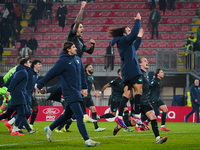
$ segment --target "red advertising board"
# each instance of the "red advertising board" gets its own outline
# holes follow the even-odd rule
[[[61,106],[39,106],[39,111],[37,116],[36,121],[54,121],[63,111]],[[167,122],[184,122],[184,116],[188,114],[192,109],[191,107],[176,107],[172,106],[174,107],[168,107],[167,120]],[[102,115],[106,113],[110,112],[110,107],[106,106],[96,106],[97,112],[98,115]],[[188,122],[195,122],[196,120],[196,116],[194,113],[188,120]],[[102,119],[99,121],[114,121],[114,119],[112,118],[110,119]],[[157,118],[159,123],[161,120],[161,113]],[[91,114],[87,108],[88,115],[91,116]]]

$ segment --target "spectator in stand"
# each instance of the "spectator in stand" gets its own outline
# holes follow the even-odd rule
[[[25,18],[27,6],[28,0],[19,0],[21,5],[23,9],[23,18]]]
[[[36,7],[32,9],[30,13],[32,15],[30,19],[31,19],[30,26],[33,27],[34,25],[35,29],[35,32],[37,30],[37,26],[38,16],[37,6],[34,6]]]
[[[19,21],[23,20],[22,19],[22,16],[23,10],[22,6],[17,2],[14,8],[14,13],[16,14],[18,22]]]
[[[159,0],[159,10],[163,10],[163,15],[165,15],[165,10],[166,4],[166,0]]]
[[[20,42],[20,45],[19,50],[21,50],[25,45],[25,44],[29,43],[28,42],[26,38],[28,38],[24,35],[25,36],[21,36],[21,38],[19,42]]]
[[[114,50],[113,46],[109,43],[109,45],[106,49],[106,57],[105,55],[106,59],[106,64],[104,68],[106,71],[109,67],[110,65],[110,70],[113,70],[114,68],[114,58],[115,58],[114,54]]]
[[[6,20],[7,20],[9,13],[9,12],[8,8],[4,8],[6,9],[4,10],[2,18]]]
[[[43,15],[45,6],[45,2],[44,4],[43,0],[38,0],[37,3],[38,19],[43,19]]]
[[[20,32],[22,28],[22,27],[19,21],[15,20],[14,22],[13,29],[13,43],[11,44],[16,45],[14,44],[20,40]]]
[[[60,6],[58,7],[57,14],[57,18],[59,22],[59,26],[63,27],[64,29],[65,23],[65,15],[66,15],[68,11],[66,7],[63,3],[64,2],[60,2]]]
[[[190,37],[189,35],[188,38],[189,42],[190,41],[193,46],[194,43],[194,41],[195,43],[197,39],[194,37],[194,33],[191,33]]]
[[[12,9],[13,11],[13,4],[12,0],[6,0],[5,5],[7,9],[8,7],[9,13]]]
[[[175,0],[167,0],[168,4],[168,9],[172,11],[175,10]]]
[[[152,26],[152,37],[151,37],[153,40],[154,36],[154,27],[156,30],[156,36],[158,40],[158,23],[160,22],[161,18],[161,16],[159,12],[156,8],[154,8],[150,15],[149,20],[151,22]]]
[[[13,26],[14,22],[15,21],[17,16],[16,15],[13,10],[11,10],[8,16],[8,20],[9,24]]]
[[[52,12],[52,8],[53,4],[52,4],[51,0],[47,0],[46,5],[45,3],[46,10],[46,14],[45,12],[46,18],[46,19],[50,19],[52,22],[52,16],[51,18]]]
[[[193,45],[193,51],[196,52],[200,52],[200,40],[196,40],[196,41]]]
[[[5,21],[7,20],[3,20],[2,23],[2,36],[3,40],[2,38],[3,42],[3,46],[7,48],[9,47],[9,37],[10,37],[12,32],[10,24]]]
[[[35,53],[37,49],[38,45],[38,43],[36,39],[35,40],[35,36],[36,35],[32,34],[31,38],[28,42],[27,46],[32,50],[33,58],[35,55]]]
[[[21,49],[20,53],[21,57],[25,58],[28,59],[26,58],[30,59],[31,57],[32,50],[28,47],[27,48],[27,44],[26,43],[22,49]]]
[[[154,9],[156,5],[155,0],[148,0],[150,6],[150,10],[153,10]]]

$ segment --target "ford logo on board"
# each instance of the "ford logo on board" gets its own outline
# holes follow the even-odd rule
[[[55,108],[47,108],[43,110],[43,113],[46,114],[57,114],[61,111],[59,109]]]

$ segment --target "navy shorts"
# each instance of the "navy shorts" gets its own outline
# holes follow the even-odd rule
[[[142,76],[140,75],[137,76],[129,80],[124,82],[124,85],[129,87],[127,88],[130,90],[131,90],[134,84],[142,84],[143,83]]]
[[[160,101],[154,102],[152,104],[153,108],[158,108],[163,105],[165,105],[165,104],[162,100],[158,100]]]
[[[89,108],[90,106],[94,106],[94,103],[91,97],[89,98],[85,97],[84,100],[86,107]]]

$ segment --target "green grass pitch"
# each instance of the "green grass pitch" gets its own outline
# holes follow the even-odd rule
[[[107,129],[103,132],[95,132],[93,123],[86,123],[86,127],[89,135],[92,140],[97,141],[101,143],[99,146],[92,148],[85,147],[84,141],[79,133],[75,122],[71,125],[70,129],[72,132],[59,133],[53,132],[52,138],[53,142],[48,142],[46,138],[46,134],[44,131],[44,127],[50,125],[52,122],[35,122],[34,127],[39,129],[36,134],[30,135],[25,131],[23,132],[27,133],[23,136],[11,136],[4,124],[6,122],[0,122],[0,149],[5,150],[12,149],[17,150],[17,149],[40,150],[38,149],[45,150],[49,149],[54,150],[82,150],[86,149],[105,150],[199,150],[200,148],[200,124],[196,123],[166,123],[166,126],[172,130],[170,131],[160,131],[160,134],[162,137],[167,136],[168,138],[167,142],[162,144],[156,144],[154,135],[152,130],[139,132],[135,131],[131,132],[124,132],[122,128],[115,137],[112,134],[113,129],[117,123],[102,122],[98,122],[100,127],[104,127]],[[158,124],[160,128],[160,123],[158,123]],[[135,129],[132,126],[131,129]]]

